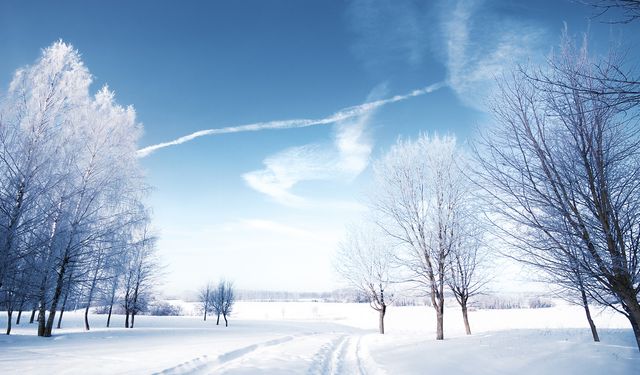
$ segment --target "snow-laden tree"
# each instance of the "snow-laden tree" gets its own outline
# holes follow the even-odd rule
[[[448,276],[449,258],[457,240],[458,219],[460,214],[459,203],[466,190],[463,175],[457,165],[460,156],[454,137],[422,134],[415,140],[399,140],[374,166],[375,186],[370,198],[370,204],[379,226],[390,236],[402,244],[402,262],[410,274],[409,280],[424,287],[436,312],[436,338],[440,340],[444,338],[443,326],[445,293],[445,287]]]
[[[7,91],[0,100],[0,293],[16,301],[21,311],[25,303],[38,305],[38,335],[50,337],[57,312],[78,283],[87,284],[87,302],[90,307],[96,289],[122,243],[122,234],[131,232],[125,228],[135,226],[137,207],[142,206],[145,187],[136,156],[137,142],[140,132],[133,108],[120,106],[115,102],[113,93],[105,87],[92,96],[88,93],[92,77],[83,64],[77,51],[63,42],[57,42],[42,51],[42,56],[33,64],[17,71]]]
[[[615,81],[606,77],[633,76],[630,72],[625,72],[623,61],[614,53],[602,58],[590,58],[586,42],[577,47],[573,40],[565,35],[558,53],[551,58],[548,65],[541,70],[523,69],[502,80],[493,110],[497,124],[483,136],[478,149],[478,158],[483,168],[479,175],[481,184],[492,198],[491,203],[504,228],[501,235],[522,260],[562,277],[556,270],[576,269],[589,283],[588,293],[597,301],[615,309],[628,317],[640,350],[640,261],[640,142],[637,105],[629,105],[623,86],[615,96],[609,88]]]
[[[385,334],[384,321],[388,306],[392,303],[394,294],[392,287],[392,278],[391,278],[393,255],[389,242],[385,240],[384,235],[374,228],[368,227],[360,227],[355,225],[350,227],[345,239],[340,244],[335,261],[335,268],[340,275],[349,285],[367,298],[371,307],[379,314],[379,333]]]
[[[132,242],[124,255],[126,257],[125,264],[125,271],[123,285],[124,292],[123,303],[125,311],[125,328],[134,328],[135,316],[146,308],[151,293],[159,276],[159,266],[155,246],[156,238],[151,234],[148,222],[141,222],[133,231]]]

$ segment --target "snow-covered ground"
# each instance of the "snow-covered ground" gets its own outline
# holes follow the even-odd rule
[[[64,327],[47,339],[35,337],[35,326],[24,323],[15,327],[12,336],[0,336],[0,373],[39,374],[141,374],[150,373],[173,374],[434,374],[637,374],[640,368],[640,356],[627,321],[621,315],[610,312],[596,312],[596,323],[600,329],[602,343],[592,343],[581,308],[562,305],[547,309],[491,310],[473,311],[470,316],[473,335],[465,336],[459,310],[450,307],[445,314],[445,341],[434,341],[435,316],[429,307],[390,307],[387,319],[387,335],[376,334],[377,316],[366,304],[342,304],[303,302],[239,302],[229,327],[217,326],[211,317],[206,323],[198,316],[170,317],[138,316],[135,329],[122,329],[123,317],[117,316],[113,323],[117,328],[104,329],[105,316],[91,315],[92,330],[84,333],[81,312],[65,314]],[[183,304],[185,311],[194,311],[191,305]],[[3,313],[0,323],[4,327],[7,317]]]

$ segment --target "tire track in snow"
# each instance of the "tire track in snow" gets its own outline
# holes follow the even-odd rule
[[[336,338],[323,346],[315,355],[312,363],[308,371],[308,375],[337,375],[342,374],[381,375],[386,374],[371,356],[366,346],[362,341],[363,336],[350,336],[344,335]]]
[[[307,336],[308,334],[301,335],[287,336],[255,344],[250,345],[221,354],[212,360],[206,355],[201,356],[185,362],[173,367],[155,373],[155,375],[168,375],[191,374],[211,373],[218,367],[244,356],[260,348],[278,345],[288,342],[302,336]]]
[[[313,357],[313,361],[308,370],[308,375],[318,375],[337,374],[340,353],[344,348],[345,343],[347,340],[347,335],[342,335],[324,345],[320,349]]]

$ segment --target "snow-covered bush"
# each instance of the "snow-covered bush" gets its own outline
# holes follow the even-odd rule
[[[149,305],[148,309],[146,313],[147,315],[158,316],[180,316],[183,312],[181,307],[164,301],[159,301]]]

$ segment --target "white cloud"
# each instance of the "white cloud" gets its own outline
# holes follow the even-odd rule
[[[335,134],[333,142],[329,144],[316,143],[288,148],[268,157],[264,161],[265,168],[244,174],[243,177],[250,187],[269,196],[280,203],[292,206],[300,206],[308,204],[306,200],[290,191],[298,182],[305,181],[338,179],[349,180],[356,177],[367,167],[373,144],[371,138],[366,132],[366,128],[373,109],[369,109],[355,118],[338,122],[335,126]]]
[[[250,187],[269,196],[279,203],[291,206],[303,206],[311,204],[303,198],[292,193],[291,189],[298,183],[302,181],[325,180],[343,180],[348,181],[358,176],[368,165],[373,143],[367,131],[367,126],[374,110],[385,104],[405,100],[409,98],[432,92],[442,87],[442,83],[438,83],[404,95],[397,95],[391,98],[367,102],[361,105],[345,109],[336,113],[332,118],[340,118],[335,122],[334,131],[334,137],[331,143],[315,143],[288,148],[266,158],[263,162],[265,168],[244,174],[243,178]]]
[[[444,86],[444,83],[439,82],[403,95],[397,95],[390,98],[377,100],[350,107],[344,108],[327,117],[319,119],[300,119],[278,120],[226,127],[201,130],[175,139],[170,141],[148,146],[138,150],[137,157],[145,157],[160,149],[185,143],[200,137],[212,135],[218,135],[232,133],[282,129],[300,128],[321,125],[328,125],[356,118],[372,110],[388,104],[397,102],[432,92]]]
[[[534,52],[539,49],[544,33],[541,29],[517,20],[489,12],[484,1],[458,0],[453,8],[444,9],[441,18],[441,29],[444,47],[446,51],[447,83],[465,104],[480,109],[485,108],[483,101],[495,87],[495,78],[512,68],[515,64],[539,57]]]

